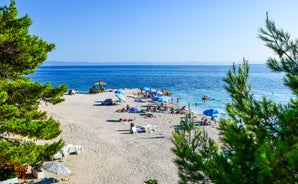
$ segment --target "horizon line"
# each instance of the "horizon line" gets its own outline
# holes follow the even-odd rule
[[[67,66],[71,65],[73,66],[75,65],[79,66],[88,65],[227,65],[238,64],[242,64],[242,61],[237,62],[233,61],[110,61],[106,62],[102,61],[46,61],[41,65],[44,66]],[[249,62],[249,64],[266,64],[266,61],[255,61],[253,62]]]

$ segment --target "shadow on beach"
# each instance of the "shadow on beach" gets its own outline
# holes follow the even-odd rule
[[[105,122],[114,123],[119,123],[121,121],[117,120],[108,120]]]
[[[48,184],[57,183],[60,181],[54,178],[46,178],[40,181],[35,183],[36,184]]]
[[[130,131],[131,130],[116,130],[122,134],[131,134]]]
[[[142,139],[159,139],[166,138],[166,136],[162,135],[156,135],[158,136],[153,136],[141,138]]]

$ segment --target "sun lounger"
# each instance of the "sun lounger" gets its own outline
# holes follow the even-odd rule
[[[83,152],[83,148],[79,145],[68,144],[68,145],[61,149],[60,152],[64,157],[65,157],[73,153],[77,154],[81,154]]]
[[[137,128],[137,132],[140,133],[148,133],[158,130],[158,127],[156,126],[151,125],[148,125],[144,126],[138,126]]]
[[[63,155],[59,152],[61,151],[58,152],[54,155],[52,159],[56,160],[57,159],[62,159]]]

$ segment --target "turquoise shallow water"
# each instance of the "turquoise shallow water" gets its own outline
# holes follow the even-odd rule
[[[136,65],[119,66],[113,65],[109,66],[106,65],[102,66],[40,66],[35,73],[28,76],[34,81],[45,83],[49,82],[55,86],[59,84],[66,84],[68,88],[77,90],[81,93],[87,93],[97,80],[101,80],[107,83],[106,88],[136,88],[147,87],[157,89],[164,89],[170,91],[174,99],[181,98],[179,105],[185,105],[189,104],[194,111],[201,112],[205,109],[210,108],[217,108],[225,111],[225,104],[230,102],[230,98],[224,88],[224,83],[222,80],[226,75],[231,66],[207,65],[190,65],[186,66],[176,65],[169,66],[169,65],[145,65],[135,66]],[[256,98],[260,98],[264,96],[282,103],[286,103],[292,96],[290,91],[283,84],[283,73],[274,73],[269,70],[265,64],[250,65],[250,75],[249,80]],[[212,99],[204,102],[200,99],[205,95],[209,96]]]

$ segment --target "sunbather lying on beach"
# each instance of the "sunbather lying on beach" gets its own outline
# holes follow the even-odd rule
[[[130,121],[128,122],[132,121],[136,120],[131,118],[127,119],[120,118],[119,121],[119,122],[123,122]]]
[[[118,109],[114,112],[126,112],[128,111],[124,108],[120,109]]]
[[[150,113],[151,114],[141,114],[139,115],[143,116],[151,118],[155,116],[154,115]]]
[[[186,109],[184,105],[181,109],[178,109],[174,110],[174,108],[171,108],[170,112],[172,113],[170,114],[185,114],[186,113]]]
[[[204,117],[202,117],[200,122],[198,123],[200,126],[209,125],[208,119]]]
[[[123,107],[122,109],[118,109],[114,112],[128,112],[130,108],[130,106],[128,104],[125,108]]]

